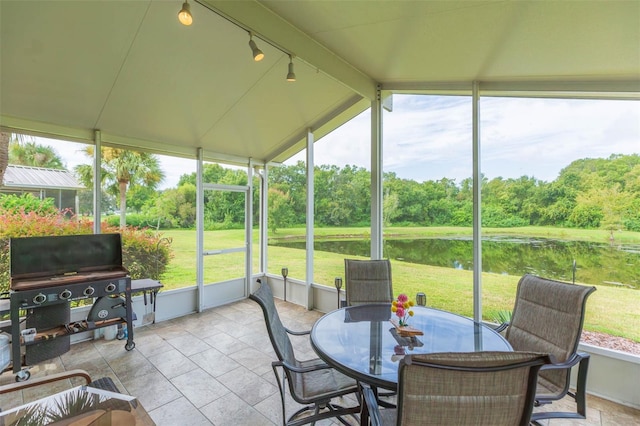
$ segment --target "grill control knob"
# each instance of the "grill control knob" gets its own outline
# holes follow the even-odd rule
[[[117,286],[113,283],[110,283],[105,287],[105,291],[109,293],[115,291],[116,287]]]
[[[47,299],[45,295],[41,293],[39,293],[33,298],[33,302],[38,305],[44,303]]]
[[[72,294],[72,293],[70,290],[66,289],[64,291],[60,293],[59,297],[64,300],[71,298]]]
[[[93,287],[89,286],[90,287],[85,288],[83,292],[84,295],[86,296],[90,296],[94,294],[95,293],[95,289]]]

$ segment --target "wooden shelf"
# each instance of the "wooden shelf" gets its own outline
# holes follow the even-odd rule
[[[86,321],[76,322],[82,326],[77,330],[71,330],[63,325],[37,333],[33,341],[25,342],[22,336],[20,338],[22,345],[27,346],[45,341],[49,341],[57,338],[83,332],[90,331],[108,326],[126,323],[125,318],[116,318],[98,322]]]

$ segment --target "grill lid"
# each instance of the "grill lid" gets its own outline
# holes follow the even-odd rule
[[[11,289],[15,288],[15,283],[20,280],[48,277],[60,277],[58,281],[65,281],[66,277],[76,276],[77,281],[79,277],[91,274],[94,278],[101,272],[119,272],[123,275],[127,274],[122,265],[122,247],[120,234],[88,234],[80,235],[10,238]]]

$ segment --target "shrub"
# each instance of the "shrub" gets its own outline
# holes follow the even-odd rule
[[[20,196],[12,194],[10,195],[4,194],[0,194],[0,211],[6,211],[16,213],[22,211],[27,213],[32,212],[39,214],[52,214],[58,212],[57,208],[55,206],[53,198],[46,198],[43,200],[38,199],[31,194],[23,194]]]
[[[123,245],[123,264],[128,270],[132,279],[147,278],[159,279],[164,272],[171,258],[170,246],[171,240],[166,238],[162,238],[150,229],[128,227],[124,229],[114,228],[109,228],[103,229],[103,233],[112,232],[120,232],[122,237]]]
[[[624,225],[625,229],[629,231],[640,232],[640,219],[627,219],[624,221]]]
[[[494,227],[498,228],[515,227],[525,226],[529,225],[528,221],[513,214],[507,213],[500,207],[490,205],[483,208],[481,219],[482,219],[482,227]]]
[[[76,220],[66,211],[51,210],[38,207],[37,203],[31,204],[34,200],[28,200],[30,211],[26,211],[25,206],[12,206],[8,208],[0,207],[0,293],[8,293],[10,274],[9,243],[11,237],[18,237],[93,234],[93,222]],[[148,277],[158,279],[166,269],[171,257],[170,248],[171,241],[147,229],[132,228],[120,229],[105,223],[102,227],[102,233],[122,233],[123,264],[129,271],[133,279]],[[46,206],[46,199],[42,205]]]
[[[173,224],[169,220],[161,219],[152,215],[135,213],[131,213],[126,215],[126,221],[127,227],[140,228],[147,228],[167,229],[174,228]],[[120,215],[110,215],[105,218],[104,221],[107,225],[114,227],[119,227],[120,219]]]

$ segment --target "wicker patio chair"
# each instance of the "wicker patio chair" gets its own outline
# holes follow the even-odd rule
[[[268,284],[260,284],[259,288],[249,297],[259,304],[263,312],[269,336],[278,360],[271,363],[277,381],[281,397],[283,425],[296,426],[319,421],[324,419],[336,417],[343,423],[348,424],[340,417],[348,415],[352,415],[356,418],[361,409],[360,405],[352,407],[342,407],[330,402],[334,398],[352,394],[360,401],[358,385],[355,380],[338,372],[318,358],[314,359],[301,361],[296,359],[293,347],[288,335],[307,335],[309,331],[295,332],[288,329],[282,324],[275,306],[272,291]],[[287,420],[285,406],[285,382],[286,380],[291,397],[297,402],[306,406],[293,413]],[[283,373],[280,378],[279,368]],[[311,410],[311,415],[305,415]]]
[[[576,412],[551,411],[547,412],[534,412],[532,419],[535,425],[539,419],[554,418],[569,418],[586,419],[586,384],[589,360],[589,354],[577,351],[581,335],[587,298],[597,288],[589,286],[570,284],[525,274],[518,283],[515,305],[510,322],[506,328],[505,336],[515,351],[534,351],[552,354],[553,364],[543,366],[540,370],[536,395],[536,406],[548,404],[568,395],[576,401]],[[578,371],[575,393],[569,390],[571,368],[578,364]]]
[[[472,352],[468,353],[436,353],[424,355],[408,355],[400,361],[398,376],[398,409],[378,409],[372,390],[363,385],[363,393],[366,404],[362,417],[374,426],[385,425],[419,426],[442,425],[473,426],[490,425],[528,425],[533,406],[537,372],[542,365],[549,362],[549,357],[545,354],[517,352]]]
[[[351,306],[370,303],[390,303],[394,300],[391,273],[391,265],[389,259],[377,260],[363,260],[345,259],[346,306]]]

